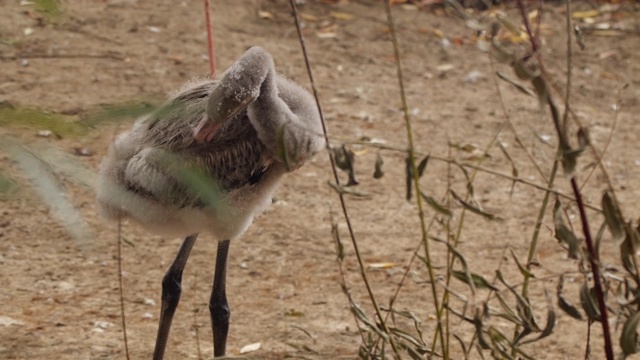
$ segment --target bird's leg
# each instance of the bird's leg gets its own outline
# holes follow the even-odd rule
[[[181,289],[182,274],[192,248],[197,238],[197,234],[193,234],[185,238],[174,261],[164,276],[162,283],[162,293],[160,322],[158,330],[153,358],[155,360],[162,360],[163,358],[166,345],[173,317],[180,299]]]
[[[226,276],[227,260],[230,242],[229,240],[223,240],[218,243],[214,280],[209,306],[211,318],[214,347],[214,357],[224,356],[226,352],[226,342],[228,333],[229,325],[230,312],[226,296]]]

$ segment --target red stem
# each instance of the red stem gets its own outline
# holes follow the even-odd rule
[[[207,31],[208,47],[208,52],[210,69],[211,77],[215,79],[216,73],[216,68],[214,52],[213,36],[211,20],[210,9],[210,0],[204,0],[205,10],[206,27]]]
[[[583,201],[575,176],[571,177],[571,184],[580,214],[585,240],[589,254],[589,259],[594,280],[594,286],[598,303],[601,318],[600,321],[602,325],[606,356],[608,360],[614,360],[613,348],[611,342],[611,338],[608,320],[608,315],[603,291],[600,278],[599,259],[594,247]]]

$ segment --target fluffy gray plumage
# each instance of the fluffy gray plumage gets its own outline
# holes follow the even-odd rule
[[[320,121],[313,99],[307,91],[276,73],[271,56],[260,47],[250,48],[219,80],[203,79],[189,82],[159,109],[138,119],[131,130],[120,135],[111,146],[101,166],[98,193],[98,202],[101,213],[111,219],[130,218],[157,232],[178,236],[209,230],[220,239],[231,239],[240,236],[247,228],[255,216],[268,205],[279,181],[285,173],[298,168],[324,146]]]

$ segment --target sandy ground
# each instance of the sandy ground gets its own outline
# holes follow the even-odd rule
[[[187,80],[207,73],[208,65],[203,9],[200,1],[69,0],[57,25],[39,25],[38,14],[16,1],[0,0],[0,101],[4,106],[38,108],[74,121],[88,118],[103,106],[138,101],[157,103]],[[228,290],[232,313],[228,352],[236,356],[246,344],[260,343],[262,348],[246,356],[258,359],[304,358],[321,359],[356,358],[361,340],[342,287],[330,222],[337,221],[346,247],[345,271],[354,299],[373,317],[335,193],[326,183],[331,179],[328,157],[323,153],[284,181],[269,212],[259,218],[241,239],[231,243]],[[54,167],[55,174],[91,233],[74,237],[56,214],[29,185],[29,178],[7,154],[0,155],[1,172],[17,180],[18,188],[0,199],[0,359],[69,359],[124,358],[117,271],[117,231],[97,217],[92,189],[93,172],[72,175]],[[448,143],[485,147],[502,127],[505,118],[488,58],[474,43],[475,32],[453,15],[395,7],[407,92],[418,150],[439,157],[448,157]],[[373,139],[398,148],[407,146],[395,69],[383,8],[378,2],[350,1],[329,5],[309,1],[302,9],[309,54],[330,133],[337,140]],[[621,94],[617,128],[604,160],[627,217],[640,216],[640,149],[637,145],[640,131],[640,40],[637,34],[625,33],[612,36],[585,35],[586,49],[574,55],[573,106],[598,148],[604,147],[611,128],[620,86],[631,85]],[[355,146],[361,197],[347,197],[347,204],[365,264],[394,263],[390,269],[367,268],[377,300],[387,305],[420,241],[420,225],[415,202],[405,201],[404,153]],[[512,192],[510,179],[480,172],[474,184],[477,199],[485,210],[501,217],[503,221],[487,221],[476,215],[466,215],[459,248],[474,272],[491,278],[499,265],[513,284],[521,281],[511,256],[502,256],[508,246],[524,262],[543,192],[519,183]],[[273,54],[279,71],[308,87],[302,56],[287,1],[263,1],[261,19],[253,1],[213,0],[213,15],[218,69],[225,69],[248,47],[259,44]],[[122,258],[126,319],[131,359],[151,358],[159,312],[160,282],[182,239],[154,236],[131,222],[121,229],[126,240]],[[215,258],[216,239],[202,233],[185,271],[183,296],[167,347],[167,359],[212,358],[207,305]],[[110,142],[134,120],[130,117],[120,122],[104,122],[85,132],[37,137],[38,128],[17,123],[0,129],[4,139],[18,140],[46,159],[68,157],[64,162],[96,170]],[[548,175],[554,155],[554,130],[548,117],[541,116],[537,101],[501,81],[505,107],[526,149]],[[578,304],[576,289],[581,277],[553,236],[553,224],[547,215],[538,250],[536,276],[531,292],[541,324],[545,316],[544,290],[554,291],[558,274],[567,273],[567,296]],[[555,335],[524,349],[538,359],[573,359],[583,357],[587,325],[560,312]],[[415,263],[394,307],[413,311],[422,322],[426,342],[430,344],[435,324],[433,301],[424,264]],[[566,60],[563,6],[547,4],[542,30],[545,64],[562,87]],[[421,181],[426,194],[441,200],[449,180],[460,195],[465,193],[465,175],[433,159]],[[508,128],[498,136],[519,168],[519,177],[536,184],[545,184]],[[481,165],[510,176],[512,166],[497,146]],[[638,14],[630,8],[596,20],[638,28]],[[597,205],[606,182],[596,171],[584,191],[587,202]],[[469,342],[473,330],[455,318],[451,330]],[[378,152],[384,159],[385,176],[377,181],[371,177]],[[593,358],[602,358],[600,328],[593,326]],[[475,305],[487,298],[482,290],[474,297],[464,285],[453,285]],[[446,250],[442,245],[432,245],[435,264],[443,266]],[[472,153],[454,149],[450,156],[473,163]],[[579,167],[583,182],[589,170],[582,170],[592,159],[585,155]],[[447,237],[441,225],[433,225],[431,236]],[[506,322],[494,319],[493,324],[510,335]],[[560,176],[557,188],[568,194],[567,181]],[[460,220],[461,206],[453,205],[455,223]],[[75,156],[76,149],[86,149],[92,156]],[[568,212],[579,227],[574,207]],[[427,221],[437,214],[427,207]],[[463,304],[456,299],[451,305],[461,310]],[[594,215],[594,232],[602,220]],[[508,67],[498,69],[515,78]]]

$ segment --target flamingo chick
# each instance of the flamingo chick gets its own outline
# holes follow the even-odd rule
[[[107,218],[115,220],[130,218],[154,231],[173,236],[186,236],[174,261],[163,278],[160,321],[153,359],[162,360],[173,316],[180,298],[182,273],[199,231],[208,230],[219,239],[213,286],[209,305],[213,332],[214,356],[225,356],[230,313],[226,297],[226,265],[230,240],[240,236],[271,201],[274,192],[283,175],[298,168],[324,147],[319,115],[312,97],[306,90],[276,73],[272,56],[260,47],[252,47],[217,80],[206,79],[189,82],[157,110],[138,119],[131,130],[118,136],[102,163],[97,195],[100,212]]]

